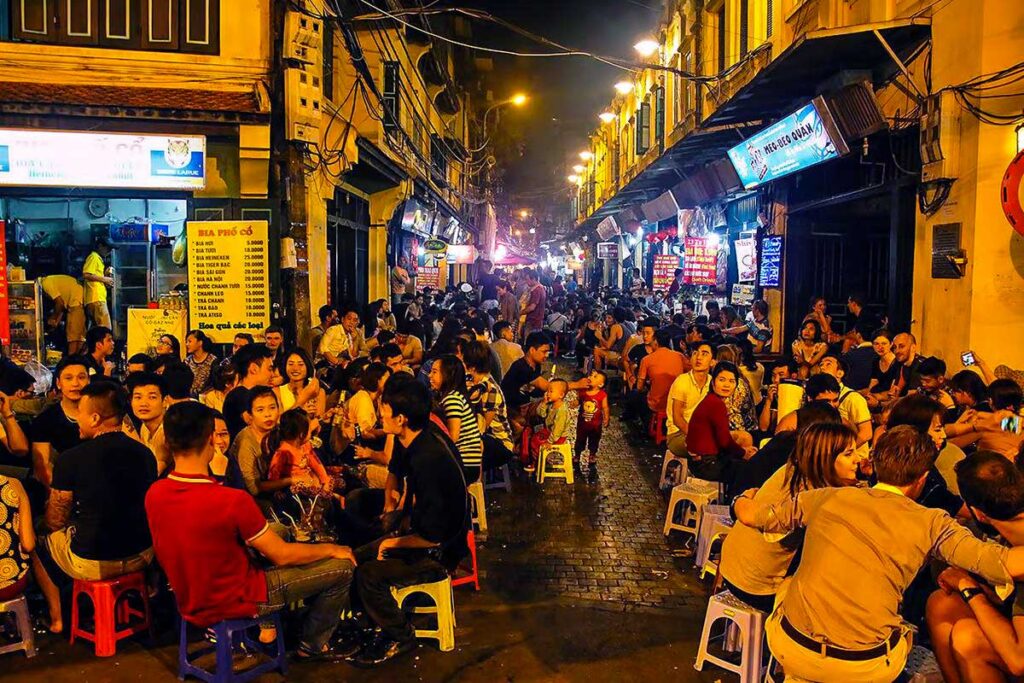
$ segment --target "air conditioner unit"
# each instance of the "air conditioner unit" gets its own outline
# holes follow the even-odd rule
[[[322,89],[319,75],[296,68],[287,68],[285,72],[285,97],[286,131],[287,139],[315,143],[319,142],[322,111]]]
[[[287,11],[285,21],[284,52],[284,58],[311,64],[318,64],[321,58],[323,43],[323,25],[321,21],[301,12]]]
[[[961,109],[952,92],[943,92],[926,98],[922,110],[920,129],[920,151],[922,163],[922,181],[952,180],[958,178],[959,164],[959,145],[961,122]]]

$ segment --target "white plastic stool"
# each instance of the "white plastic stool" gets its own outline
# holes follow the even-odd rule
[[[407,597],[415,593],[421,593],[430,596],[434,602],[434,606],[419,607],[412,608],[412,613],[436,614],[437,630],[421,629],[416,629],[415,634],[417,638],[430,638],[439,640],[439,649],[446,652],[454,649],[454,638],[455,618],[453,597],[450,577],[446,577],[442,580],[434,583],[420,584],[402,588],[392,587],[391,592],[400,608]]]
[[[481,533],[486,534],[487,529],[486,506],[484,492],[484,486],[481,480],[468,485],[467,490],[471,497],[472,509],[472,523],[477,526]]]
[[[736,598],[728,591],[723,591],[714,595],[710,598],[702,631],[695,668],[699,672],[706,663],[710,663],[740,676],[741,683],[757,683],[760,679],[762,668],[762,647],[764,636],[765,613],[755,609]],[[724,619],[733,624],[739,631],[739,644],[741,651],[741,659],[739,664],[708,654],[708,648],[711,631],[716,621]]]
[[[659,488],[664,490],[678,484],[685,483],[688,479],[688,460],[684,457],[673,454],[671,450],[666,450],[664,455],[663,464],[661,475],[659,482]],[[668,478],[669,470],[673,463],[678,463],[678,467],[671,479]]]
[[[701,570],[701,579],[705,578],[708,574],[717,575],[718,560],[711,560],[714,545],[723,541],[725,537],[732,528],[733,521],[729,513],[728,506],[716,505],[707,505],[703,511],[701,522],[697,537],[696,558],[695,566]]]
[[[37,654],[34,644],[34,634],[32,626],[26,597],[23,595],[11,600],[0,602],[0,613],[14,613],[16,617],[17,627],[20,637],[20,641],[0,647],[0,655],[21,650],[25,652],[26,657],[33,657]]]
[[[943,677],[932,652],[924,647],[914,646],[909,654],[904,671],[906,679],[909,683],[942,683]]]
[[[564,443],[562,444],[550,444],[541,447],[536,471],[537,481],[542,484],[545,479],[556,478],[562,478],[570,485],[574,483],[574,475],[572,465],[572,453],[570,444]],[[548,470],[548,456],[553,453],[561,454],[561,465],[554,465],[555,469]]]
[[[717,500],[718,494],[717,484],[710,482],[702,482],[692,478],[687,482],[673,487],[667,511],[663,530],[663,534],[667,536],[674,529],[693,535],[696,540],[700,526],[703,507]],[[680,523],[674,522],[674,514],[677,507],[680,503],[684,504]]]
[[[489,471],[489,481],[484,486],[485,490],[498,488],[502,488],[507,492],[511,492],[512,488],[511,481],[510,467],[506,464],[496,469]]]

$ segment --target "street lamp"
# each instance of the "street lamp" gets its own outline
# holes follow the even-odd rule
[[[660,46],[659,43],[652,39],[648,38],[640,41],[634,45],[634,49],[643,57],[649,57],[659,50]]]
[[[588,150],[584,150],[579,153],[579,157],[584,161],[590,161],[593,157],[593,153]]]
[[[626,81],[620,81],[614,85],[616,92],[622,95],[628,94],[633,91],[633,86],[632,82]]]
[[[599,118],[602,122],[606,124],[610,123],[616,119],[616,115],[610,111],[604,111],[599,114]]]
[[[522,209],[519,211],[519,215],[521,219],[525,219],[529,217],[530,213],[528,209]]]
[[[517,107],[523,106],[528,100],[528,96],[522,93],[518,93],[507,99],[496,103],[486,110],[483,118],[482,137],[484,141],[482,145],[478,148],[470,151],[472,153],[476,153],[482,151],[487,145],[489,141],[487,132],[488,122],[488,118],[492,111],[496,111],[499,108],[510,104]]]
[[[569,182],[575,184],[579,182],[580,178],[578,175],[574,174],[568,176],[567,179]]]
[[[582,174],[585,170],[585,166],[584,166],[580,164],[577,164],[572,167],[573,171],[577,174]]]

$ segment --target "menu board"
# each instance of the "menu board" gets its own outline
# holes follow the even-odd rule
[[[436,266],[420,266],[417,272],[416,281],[416,290],[422,291],[429,286],[432,290],[440,289],[440,268]]]
[[[759,283],[761,287],[777,288],[781,286],[781,273],[783,236],[769,236],[762,239],[761,248],[760,279]]]
[[[204,331],[216,343],[231,343],[238,332],[251,333],[258,341],[262,341],[264,331],[270,324],[268,223],[264,221],[212,221],[208,222],[188,222],[187,227],[190,320],[194,328]]]
[[[687,237],[685,241],[684,275],[684,283],[694,285],[715,285],[717,281],[717,269],[718,255],[717,238],[713,240],[706,237]]]
[[[619,258],[619,242],[602,242],[597,244],[597,259],[618,260]]]
[[[676,255],[663,255],[659,254],[654,256],[653,263],[652,288],[656,291],[667,290],[671,285],[674,278],[674,271],[680,267],[680,258]]]

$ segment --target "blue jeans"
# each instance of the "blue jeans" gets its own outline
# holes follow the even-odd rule
[[[341,613],[348,608],[350,588],[355,567],[348,560],[325,559],[310,564],[292,567],[276,567],[265,570],[268,592],[267,602],[259,605],[258,614],[264,615],[282,610],[292,603],[314,597],[303,625],[302,642],[311,652],[319,652],[329,640],[340,622]]]

